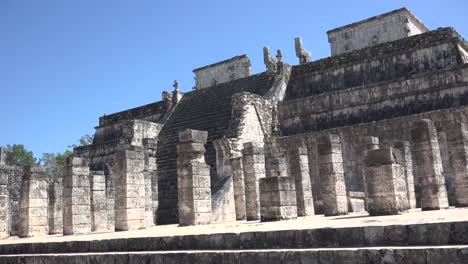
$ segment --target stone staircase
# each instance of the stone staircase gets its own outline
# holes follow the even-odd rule
[[[53,242],[32,242],[0,245],[0,263],[199,263],[309,263],[468,263],[468,222],[461,221],[457,222],[440,222],[436,223],[345,227],[267,231],[260,231],[156,237],[142,237]]]
[[[177,223],[177,182],[176,145],[178,141],[178,132],[183,129],[188,128],[197,130],[208,131],[208,142],[206,146],[206,158],[207,164],[211,166],[211,175],[214,176],[216,167],[215,151],[211,141],[221,138],[228,127],[231,116],[231,99],[232,95],[242,92],[248,92],[260,95],[264,95],[271,87],[274,80],[274,75],[266,73],[261,73],[244,78],[210,87],[185,93],[182,99],[159,134],[158,151],[157,157],[158,161],[159,193],[159,215],[158,224],[166,224]]]

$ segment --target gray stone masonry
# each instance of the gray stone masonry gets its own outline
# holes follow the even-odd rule
[[[339,135],[333,134],[327,134],[329,135],[320,136],[317,140],[317,146],[319,165],[319,171],[321,195],[323,202],[323,209],[325,216],[343,215],[348,213],[347,198],[344,176],[342,151],[341,142]]]
[[[0,177],[0,239],[9,236],[10,223],[11,215],[9,205],[9,199],[8,180],[8,176],[6,175],[1,174]]]
[[[422,210],[435,210],[447,208],[449,206],[443,173],[441,157],[436,128],[430,119],[422,119],[415,122],[414,127],[411,131],[411,135],[413,146],[413,151],[415,174],[415,180],[420,187],[419,194]]]
[[[19,237],[45,236],[49,233],[48,226],[48,194],[47,190],[48,184],[48,179],[44,168],[40,167],[34,167],[32,168],[24,168],[25,175],[24,173],[22,184],[22,194],[20,202],[20,230]]]
[[[385,144],[389,147],[393,147],[397,149],[401,152],[403,163],[406,182],[407,195],[409,208],[413,209],[416,208],[416,201],[415,186],[413,170],[413,162],[411,150],[411,146],[409,141],[399,140],[393,140]]]
[[[192,225],[198,225],[209,224],[211,221],[212,204],[211,197],[211,190],[210,167],[206,164],[204,156],[208,133],[205,131],[200,131],[187,129],[179,132],[179,142],[177,146],[177,165],[179,225],[183,226]]]
[[[261,221],[274,221],[292,219],[297,218],[297,208],[295,184],[295,179],[290,177],[266,177],[259,179]]]
[[[74,157],[72,158],[67,158],[65,164],[63,184],[63,198],[64,202],[63,215],[63,234],[67,235],[89,233],[91,230],[90,183],[89,160],[86,158],[80,158]]]
[[[246,212],[246,217],[248,221],[253,220],[260,220],[260,202],[259,179],[265,177],[265,159],[263,145],[262,143],[254,142],[247,142],[249,143],[244,143],[244,147],[242,151],[242,155],[244,178],[245,190]]]
[[[380,149],[372,150],[368,152],[365,162],[366,166],[367,203],[367,208],[370,215],[392,215],[397,214],[406,210],[409,208],[404,169],[404,160],[400,150],[391,147]]]
[[[116,175],[115,182],[115,231],[123,231],[139,229],[145,227],[144,221],[145,211],[145,194],[144,165],[144,155],[143,148],[139,147],[133,147],[130,149],[124,150],[117,153],[115,158],[117,165],[115,171]]]
[[[90,185],[91,195],[90,199],[91,211],[91,231],[108,231],[107,209],[106,192],[105,179],[105,175],[103,171],[91,171],[90,176]]]
[[[454,205],[462,207],[468,206],[468,129],[466,123],[459,123],[454,126],[446,131],[448,148],[449,158],[450,156],[450,162],[453,173],[452,181],[454,201]]]
[[[295,184],[297,207],[297,212],[298,216],[305,216],[314,215],[314,206],[313,201],[311,179],[309,169],[309,160],[308,153],[306,148],[298,147],[294,147],[289,149],[288,153],[289,171],[290,177],[295,180]]]
[[[145,155],[145,166],[144,170],[145,186],[145,226],[149,227],[156,224],[158,203],[158,190],[157,160],[156,156],[157,146],[157,140],[148,138],[143,140],[144,149]]]
[[[63,234],[63,175],[55,175],[50,177],[48,194],[49,198],[48,205],[49,229],[49,234]]]
[[[6,153],[5,149],[0,147],[0,165],[5,165],[6,163]]]
[[[365,200],[365,205],[367,210],[367,206],[368,202],[366,200],[369,195],[368,194],[366,180],[366,171],[365,160],[367,156],[369,151],[375,150],[380,148],[379,144],[380,144],[379,138],[378,137],[370,136],[364,136],[362,139],[362,144],[363,146],[361,154],[361,158],[359,160],[361,163],[361,167],[364,186]]]
[[[449,204],[453,206],[455,203],[454,179],[454,173],[453,171],[448,148],[447,133],[444,131],[438,131],[438,138],[441,156],[443,168],[443,174],[445,181],[448,198]],[[445,125],[445,127],[450,127],[450,125]],[[419,201],[417,198],[417,204]]]
[[[261,221],[276,221],[297,218],[297,206],[295,184],[295,178],[288,176],[288,165],[286,159],[286,148],[274,138],[267,138],[265,144],[265,163],[266,173],[265,178],[259,179],[260,205]]]
[[[231,168],[232,172],[234,189],[235,204],[236,216],[236,220],[247,220],[246,213],[246,205],[245,188],[245,184],[243,168],[242,157],[236,157],[230,159]]]

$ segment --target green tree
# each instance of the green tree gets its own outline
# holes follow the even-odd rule
[[[32,151],[27,150],[22,144],[15,144],[11,145],[7,145],[6,148],[7,155],[5,160],[7,165],[20,166],[20,167],[27,166],[33,166],[37,164],[37,160],[34,156]]]

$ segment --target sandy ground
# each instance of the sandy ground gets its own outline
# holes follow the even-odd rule
[[[454,208],[454,209],[420,212],[422,211],[413,211],[402,215],[371,217],[366,214],[350,214],[345,216],[329,217],[320,216],[302,217],[295,220],[261,223],[257,221],[245,222],[247,221],[241,221],[198,226],[180,227],[176,225],[172,225],[156,226],[140,230],[121,232],[95,233],[69,236],[55,235],[42,237],[22,238],[12,237],[0,240],[0,245],[5,244],[41,242],[80,241],[119,238],[145,237],[176,236],[221,233],[237,233],[253,231],[268,231],[298,229],[311,229],[331,227],[381,226],[388,225],[428,223],[445,222],[468,221],[468,208]]]

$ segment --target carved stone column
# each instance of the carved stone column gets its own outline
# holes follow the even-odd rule
[[[91,171],[90,176],[90,183],[91,197],[90,201],[91,209],[91,231],[107,231],[108,226],[107,213],[106,192],[105,179],[105,175],[103,171]]]
[[[444,178],[442,172],[442,163],[436,129],[431,121],[427,119],[423,119],[416,122],[411,132],[411,136],[413,145],[415,168],[415,178],[419,184],[420,188],[420,192],[421,206],[422,210],[437,210],[449,207]]]
[[[85,158],[80,158],[75,157],[66,159],[63,183],[63,197],[64,201],[63,216],[63,234],[67,235],[87,233],[91,232],[91,218],[90,195],[90,173],[88,165],[89,164],[89,160]]]
[[[260,220],[260,202],[259,179],[265,177],[265,160],[264,151],[262,143],[252,142],[247,142],[249,143],[244,143],[244,147],[242,151],[242,156],[244,177],[245,189],[246,211],[246,216],[247,220]]]
[[[388,215],[397,214],[408,209],[408,200],[405,175],[404,170],[404,161],[400,151],[397,149],[391,147],[389,148],[378,149],[369,151],[365,159],[366,171],[367,199],[367,208],[370,215]]]
[[[311,181],[309,169],[309,159],[307,149],[300,147],[294,146],[291,148],[289,148],[288,153],[289,171],[290,175],[295,181],[295,185],[297,205],[297,212],[298,216],[305,216],[314,215],[314,206],[313,201]]]
[[[341,141],[339,136],[335,134],[329,134],[319,137],[317,140],[317,145],[319,165],[320,185],[323,203],[324,214],[327,216],[341,215],[349,213],[348,212],[346,189],[344,178],[343,161],[342,154]]]
[[[459,123],[447,131],[447,140],[451,166],[454,174],[453,177],[454,204],[456,206],[464,207],[468,205],[468,130],[467,125],[463,123]]]
[[[177,146],[177,152],[178,156],[177,161],[178,191],[179,224],[183,226],[190,225],[198,225],[209,224],[211,221],[212,204],[211,199],[210,167],[205,162],[204,155],[208,132],[187,129],[179,133],[179,143]]]
[[[233,178],[234,194],[235,198],[236,220],[247,220],[246,213],[246,205],[245,188],[245,184],[243,168],[242,157],[237,157],[235,158],[231,158],[230,161]]]
[[[47,190],[48,184],[48,179],[45,170],[40,167],[35,167],[31,168],[25,168],[22,184],[22,194],[20,202],[20,232],[19,236],[21,237],[44,236],[48,234],[48,194]]]

